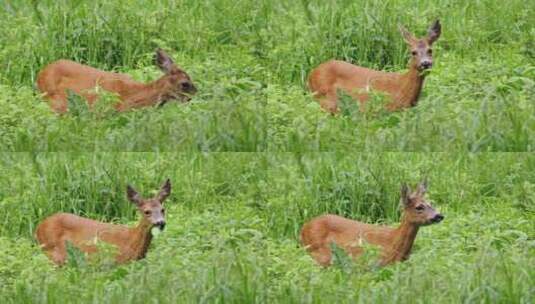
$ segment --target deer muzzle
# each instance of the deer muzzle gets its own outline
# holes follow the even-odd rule
[[[165,221],[159,221],[155,223],[154,226],[159,228],[162,232],[164,229],[166,224]]]
[[[444,216],[440,214],[438,214],[434,216],[431,221],[433,223],[437,223],[441,222],[444,218]]]
[[[420,70],[426,70],[431,68],[433,64],[432,61],[428,60],[423,60],[422,62],[421,60],[420,66]]]

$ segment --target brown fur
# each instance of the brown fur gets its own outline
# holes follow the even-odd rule
[[[57,265],[63,265],[67,259],[66,242],[70,242],[75,247],[88,254],[93,254],[98,251],[97,242],[103,242],[115,246],[118,251],[116,258],[117,263],[123,263],[144,258],[152,239],[151,229],[155,226],[159,226],[162,230],[165,225],[163,203],[170,193],[171,189],[170,181],[168,179],[156,197],[151,199],[142,199],[132,187],[128,186],[127,191],[129,200],[136,204],[139,211],[142,215],[138,225],[134,228],[101,222],[66,213],[57,213],[43,220],[36,229],[36,239],[49,258]]]
[[[310,73],[308,81],[308,86],[318,100],[323,109],[334,114],[338,112],[337,97],[337,90],[342,90],[360,102],[362,108],[369,98],[369,94],[372,90],[384,92],[390,100],[386,107],[390,111],[411,107],[416,105],[422,89],[424,78],[422,71],[431,67],[432,63],[431,46],[440,35],[442,29],[438,20],[431,26],[427,38],[417,39],[403,28],[401,30],[405,40],[411,48],[412,57],[409,63],[409,71],[404,74],[378,71],[354,65],[343,61],[333,60],[321,64]]]
[[[420,226],[440,222],[443,218],[424,198],[427,187],[425,181],[419,185],[417,190],[411,194],[406,184],[402,188],[402,200],[404,211],[400,226],[396,228],[368,224],[329,214],[320,216],[311,220],[304,225],[301,231],[301,242],[316,261],[323,266],[330,266],[332,255],[330,246],[332,242],[344,250],[355,259],[363,253],[362,244],[366,243],[378,246],[381,252],[380,266],[408,259],[416,236]],[[423,208],[422,211],[415,208]]]
[[[121,101],[115,107],[117,111],[124,111],[130,109],[162,104],[171,99],[179,99],[186,102],[196,93],[196,89],[187,73],[175,65],[170,57],[163,50],[156,50],[156,63],[165,73],[162,77],[155,81],[146,84],[135,81],[125,74],[109,72],[104,71],[68,60],[59,60],[48,65],[37,75],[37,87],[43,93],[45,98],[49,100],[51,108],[58,113],[65,113],[67,109],[68,90],[85,98],[91,107],[98,98],[97,87],[105,91],[117,94]]]

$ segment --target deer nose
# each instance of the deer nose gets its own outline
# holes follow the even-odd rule
[[[421,65],[421,68],[426,69],[428,69],[432,67],[432,62],[427,60],[426,61],[422,61],[420,65]]]
[[[159,227],[160,230],[164,230],[166,224],[165,221],[159,221],[155,223],[155,226]]]
[[[438,214],[434,217],[433,217],[432,221],[434,222],[432,223],[437,223],[441,222],[444,218],[444,216],[440,214]]]

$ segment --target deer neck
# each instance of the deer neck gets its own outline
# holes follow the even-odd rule
[[[129,95],[126,99],[130,107],[136,107],[149,106],[161,102],[163,98],[161,91],[164,84],[161,78],[155,81],[145,84],[141,84],[141,86],[135,90],[131,90],[135,92]]]
[[[397,98],[402,105],[406,107],[410,107],[416,105],[422,89],[425,76],[417,69],[417,64],[413,58],[409,64],[409,70],[405,74],[401,75],[400,80],[400,91],[398,94]]]
[[[393,231],[391,242],[391,246],[386,251],[381,264],[383,265],[393,263],[393,262],[406,260],[409,256],[411,252],[413,244],[419,229],[418,225],[411,223],[405,218],[403,218],[400,226]]]
[[[131,229],[130,234],[130,240],[131,240],[127,249],[129,251],[127,254],[130,258],[135,259],[139,259],[144,258],[151,242],[152,238],[151,229],[153,225],[144,218],[142,218],[137,226]]]

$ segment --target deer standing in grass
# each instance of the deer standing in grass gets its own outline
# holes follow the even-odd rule
[[[104,71],[68,60],[58,60],[46,66],[39,74],[37,78],[37,87],[49,101],[50,106],[56,113],[65,113],[67,109],[69,90],[85,98],[91,107],[98,98],[97,86],[105,91],[117,94],[121,101],[115,105],[115,109],[120,112],[130,109],[165,104],[167,101],[177,99],[183,102],[188,102],[197,90],[188,74],[176,65],[170,57],[162,50],[158,49],[155,56],[156,65],[165,73],[161,78],[149,83],[143,83],[133,80],[129,75]]]
[[[390,101],[386,106],[387,110],[392,111],[416,106],[423,84],[425,76],[424,71],[432,67],[432,51],[431,47],[441,34],[441,24],[437,19],[429,29],[426,37],[418,39],[404,28],[400,27],[401,32],[404,39],[410,47],[412,56],[409,63],[409,70],[405,74],[378,71],[354,65],[344,61],[332,60],[321,64],[310,73],[308,81],[309,88],[324,110],[336,115],[339,110],[337,105],[338,89],[343,91],[359,101],[361,105],[361,110],[368,99],[371,90],[384,92]]]
[[[404,208],[401,223],[398,228],[367,224],[331,214],[323,215],[313,219],[304,225],[301,231],[301,242],[316,261],[321,265],[326,267],[330,265],[332,256],[330,245],[334,243],[355,259],[363,253],[362,243],[366,243],[380,247],[381,255],[380,265],[382,266],[408,259],[419,227],[441,222],[445,218],[435,210],[425,198],[425,194],[427,190],[427,183],[424,181],[418,185],[417,189],[412,193],[405,183],[401,189],[401,201]]]
[[[101,222],[66,213],[57,213],[43,220],[36,229],[36,237],[41,247],[52,261],[58,265],[63,265],[66,261],[67,255],[66,242],[70,242],[75,247],[87,254],[93,254],[98,251],[97,242],[101,241],[114,246],[119,250],[115,258],[118,263],[123,263],[144,258],[152,239],[151,231],[154,226],[163,231],[165,224],[163,202],[170,194],[172,188],[168,178],[157,195],[150,199],[143,199],[131,186],[127,185],[127,198],[136,205],[141,214],[141,218],[136,228],[129,228],[125,226]]]

